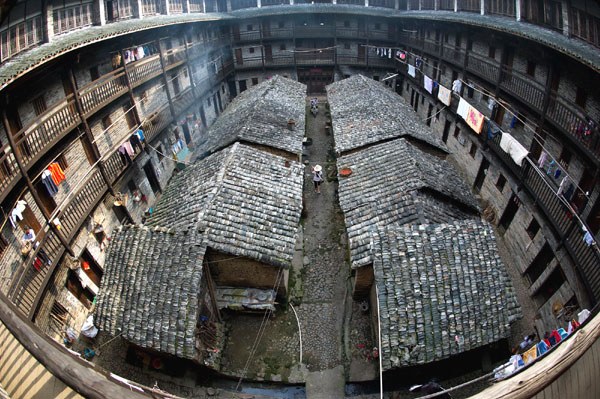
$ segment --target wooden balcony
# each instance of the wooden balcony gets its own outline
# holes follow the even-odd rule
[[[248,42],[259,41],[261,38],[261,33],[259,30],[253,31],[255,30],[251,31],[235,31],[232,33],[232,37],[235,42]]]
[[[148,80],[161,74],[162,70],[160,61],[159,54],[156,54],[149,57],[146,57],[140,60],[127,65],[129,77],[132,87],[135,87],[147,81]]]
[[[458,66],[463,67],[465,60],[465,52],[461,49],[453,47],[447,46],[443,46],[442,50],[443,52],[443,56],[442,58],[446,61]]]
[[[332,26],[305,26],[301,25],[294,28],[294,33],[295,37],[310,38],[322,38],[333,37],[335,30]]]
[[[499,77],[500,70],[500,66],[497,62],[482,58],[469,53],[466,67],[468,71],[485,79],[490,82],[497,82]]]
[[[338,54],[337,56],[337,60],[338,64],[349,65],[366,66],[367,62],[366,57],[358,57],[357,55],[349,54]]]
[[[263,64],[262,57],[258,56],[259,57],[247,57],[236,61],[234,66],[236,70],[250,69],[262,67]]]
[[[587,154],[595,159],[600,159],[600,139],[597,132],[586,136],[583,128],[586,124],[585,116],[583,112],[567,100],[555,94],[551,99],[547,112],[547,117],[560,128],[569,135],[573,141],[586,150],[590,152]]]
[[[126,93],[128,89],[123,68],[119,68],[119,69],[103,76],[99,79],[90,83],[79,90],[79,94],[81,101],[83,110],[86,116],[89,116],[115,99]]]
[[[362,37],[366,37],[366,33],[364,30],[360,30],[360,31],[356,28],[343,28],[337,27],[336,30],[336,34],[338,38],[353,38],[351,39]]]
[[[114,183],[117,179],[117,177],[121,175],[128,165],[123,163],[123,159],[119,152],[117,147],[113,152],[103,163],[109,182]]]
[[[0,199],[2,201],[19,180],[20,174],[14,153],[10,150],[10,145],[6,144],[0,150],[0,171]]]
[[[43,232],[37,236],[41,236],[40,245],[25,260],[13,274],[11,287],[8,293],[8,296],[20,311],[31,320],[35,313],[37,306],[49,279],[51,278],[52,272],[58,263],[65,250],[56,234],[46,225]],[[35,263],[39,266],[34,266],[34,262],[38,257],[41,263]],[[44,261],[50,260],[50,264]]]
[[[280,55],[275,57],[265,58],[265,62],[264,63],[265,67],[272,67],[289,66],[293,66],[294,64],[294,57],[291,53],[288,55]]]
[[[69,242],[78,231],[84,221],[91,212],[98,202],[107,191],[107,186],[102,177],[100,170],[96,166],[87,176],[84,183],[80,184],[78,189],[68,202],[62,209],[58,216],[62,224],[62,231]]]
[[[166,50],[163,55],[163,59],[166,71],[167,70],[174,68],[182,64],[186,60],[185,45],[172,49]]]
[[[76,109],[74,97],[71,95],[64,100],[41,115],[38,118],[35,122],[17,132],[14,136],[15,143],[18,152],[23,162],[27,167],[36,161],[50,148],[70,131],[76,127],[81,121]]]
[[[503,68],[500,87],[513,95],[522,99],[540,113],[542,111],[544,99],[544,87],[530,77],[528,78],[518,73]]]
[[[148,122],[144,124],[144,134],[147,142],[151,142],[155,137],[171,123],[173,119],[168,104],[165,104],[151,115],[147,118]]]
[[[423,42],[423,48],[424,50],[432,55],[439,55],[440,53],[441,47],[440,43],[433,40],[425,39]]]

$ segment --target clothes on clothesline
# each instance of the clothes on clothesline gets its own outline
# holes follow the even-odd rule
[[[444,105],[449,106],[451,105],[451,91],[447,88],[442,85],[439,85],[438,98]]]
[[[548,155],[546,151],[542,151],[542,152],[538,160],[538,166],[541,170],[542,169],[545,167],[546,162],[548,158]]]
[[[51,177],[56,186],[61,185],[59,184],[66,179],[65,175],[61,167],[58,162],[53,162],[48,166],[47,170],[51,172]]]
[[[138,147],[140,152],[143,150],[143,146],[141,141],[137,133],[133,133],[130,137],[129,139],[129,143],[134,151],[135,152],[137,152]]]
[[[416,78],[416,71],[415,66],[411,65],[408,65],[408,75],[409,75],[414,78],[415,76]]]
[[[433,90],[433,80],[429,77],[427,75],[423,75],[424,77],[424,88],[431,94]]]
[[[452,86],[452,91],[456,93],[460,94],[462,87],[462,81],[458,79],[457,79],[453,81]]]
[[[503,132],[501,138],[500,145],[501,149],[511,156],[513,160],[518,166],[522,166],[523,161],[529,152],[515,139],[509,134]]]
[[[41,175],[41,180],[48,193],[51,197],[55,196],[58,191],[58,187],[57,186],[54,182],[51,176],[51,172],[49,170],[45,170]]]
[[[465,99],[461,97],[458,104],[457,113],[460,116],[465,120],[467,119],[469,108],[471,108],[471,106]]]
[[[484,121],[484,115],[472,106],[470,106],[467,113],[467,118],[465,119],[467,123],[476,133],[480,133],[482,129]]]
[[[9,216],[9,220],[13,228],[14,229],[17,225],[17,221],[23,220],[23,216],[22,213],[26,208],[28,203],[24,200],[18,200],[10,215]]]

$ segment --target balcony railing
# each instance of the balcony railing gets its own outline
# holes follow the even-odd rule
[[[335,54],[333,50],[323,50],[316,52],[306,52],[308,53],[298,52],[295,54],[296,60],[297,65],[333,65],[335,61]]]
[[[501,87],[505,90],[522,99],[538,111],[541,111],[543,107],[544,97],[544,87],[530,78],[527,78],[514,71],[503,68],[502,69]]]
[[[235,69],[244,69],[261,67],[263,64],[262,57],[258,56],[259,57],[249,57],[236,60],[235,65]]]
[[[95,168],[89,174],[85,182],[74,196],[58,215],[62,225],[65,236],[70,240],[77,232],[83,222],[107,190],[107,186],[103,179],[99,169]]]
[[[441,45],[437,42],[429,39],[425,39],[423,42],[423,49],[433,55],[438,55],[440,51]]]
[[[294,28],[294,33],[296,37],[314,38],[333,37],[335,31],[334,27],[328,26],[305,26],[301,25]]]
[[[148,80],[153,77],[157,76],[162,73],[161,63],[160,62],[159,56],[160,55],[156,54],[149,57],[146,57],[140,60],[130,64],[132,66],[128,66],[128,72],[130,81],[132,86],[134,87]]]
[[[145,137],[147,142],[151,141],[163,130],[171,123],[173,119],[168,104],[166,104],[149,116],[146,123],[143,124],[144,132]]]
[[[127,92],[128,88],[126,83],[125,72],[121,69],[112,72],[104,76],[100,79],[92,82],[80,89],[79,92],[83,110],[86,115],[87,116],[93,113],[115,99]]]
[[[117,149],[103,162],[107,177],[111,184],[115,182],[118,176],[125,170],[128,165],[124,163],[121,155]]]
[[[467,70],[491,82],[497,82],[499,75],[500,67],[498,63],[494,61],[490,61],[476,56],[472,54],[469,54],[467,62]]]
[[[163,59],[165,64],[165,69],[170,69],[181,64],[185,61],[186,57],[185,49],[185,45],[172,49],[166,50],[163,55]]]
[[[584,114],[569,103],[569,101],[557,95],[552,95],[550,103],[547,112],[547,117],[553,122],[559,126],[565,131],[578,143],[591,151],[596,158],[600,158],[600,140],[597,132],[586,136],[585,132],[586,120]]]
[[[27,258],[13,274],[11,287],[8,294],[12,301],[23,314],[31,319],[48,280],[51,276],[51,272],[57,264],[65,250],[56,234],[46,225],[43,233],[37,235],[42,237],[39,245]]]
[[[191,87],[187,87],[187,88],[177,94],[173,98],[173,105],[176,115],[180,114],[191,106],[194,101],[194,96]]]
[[[73,95],[70,95],[58,105],[48,110],[38,117],[36,121],[15,134],[15,143],[20,156],[24,164],[28,165],[36,160],[49,148],[81,122],[77,112]]]
[[[254,31],[244,31],[240,32],[234,31],[232,35],[234,41],[238,41],[242,42],[247,41],[257,41],[261,39],[261,32],[257,30],[256,31],[252,30]]]
[[[275,66],[289,66],[294,64],[294,56],[291,54],[287,55],[280,55],[272,57],[268,58],[270,57],[265,58],[265,62],[264,62],[266,67]]]
[[[14,153],[13,153],[8,144],[5,144],[0,151],[1,154],[0,159],[0,192],[2,192],[2,199],[8,194],[8,190],[14,186],[17,182],[17,178],[20,174]]]
[[[465,53],[463,49],[447,46],[443,46],[443,56],[444,60],[452,63],[459,66],[463,66],[465,61]]]

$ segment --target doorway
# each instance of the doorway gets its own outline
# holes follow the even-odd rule
[[[489,161],[485,158],[482,158],[482,159],[479,170],[476,177],[473,188],[478,192],[480,191],[490,165]]]
[[[247,88],[246,80],[240,80],[239,83],[240,93],[244,92]]]
[[[157,179],[156,173],[152,164],[149,160],[143,167],[144,172],[150,184],[150,186],[154,194],[156,194],[161,192],[161,190],[158,178]]]
[[[264,47],[264,52],[265,62],[271,63],[273,62],[273,58],[272,47],[270,44],[265,44]]]
[[[448,120],[446,120],[445,123],[442,137],[442,141],[445,143],[447,143],[449,132],[451,126],[451,122]]]
[[[499,226],[503,228],[505,232],[510,225],[520,206],[520,201],[516,194],[513,192],[511,197],[501,217],[499,222]]]
[[[186,144],[190,144],[192,140],[190,133],[189,127],[187,123],[188,122],[186,122],[182,124],[181,127],[182,128]]]

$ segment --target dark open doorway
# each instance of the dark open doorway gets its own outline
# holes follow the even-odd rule
[[[153,166],[150,160],[143,167],[144,172],[150,184],[152,190],[155,194],[161,192],[161,190],[160,185]]]

